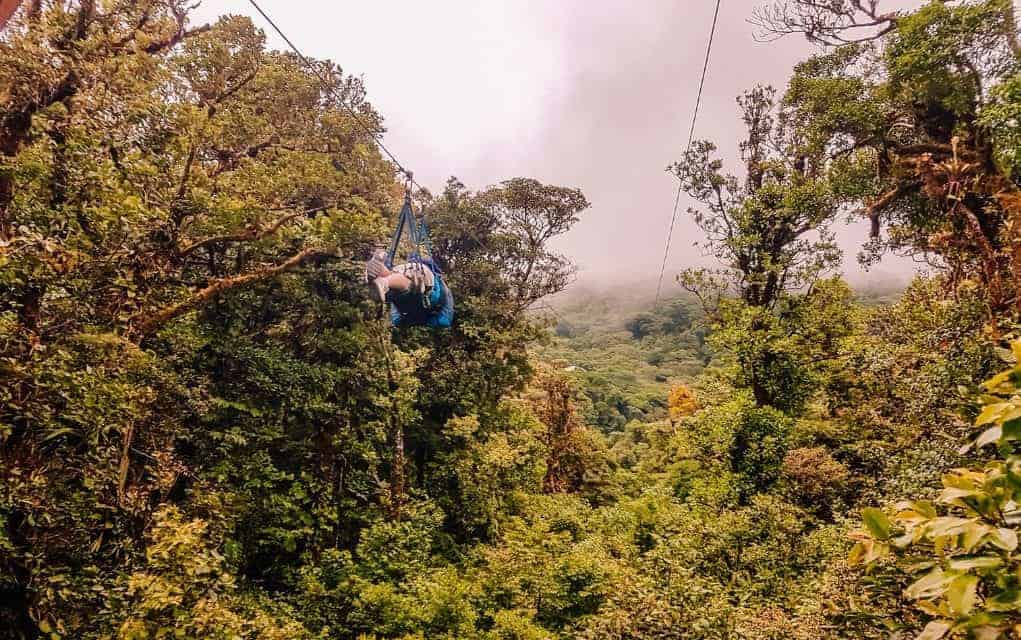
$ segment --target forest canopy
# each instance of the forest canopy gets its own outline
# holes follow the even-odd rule
[[[749,16],[761,40],[800,34],[821,47],[796,66],[786,87],[747,87],[728,116],[746,132],[736,158],[722,158],[719,141],[695,140],[668,169],[696,204],[690,213],[716,266],[685,271],[661,301],[615,292],[569,294],[577,267],[554,246],[587,213],[589,199],[576,187],[513,176],[492,185],[467,186],[453,176],[441,189],[405,191],[406,176],[377,145],[386,128],[361,80],[331,60],[309,60],[268,48],[263,30],[241,15],[198,25],[192,4],[178,0],[29,0],[0,34],[0,638],[611,639],[1021,638],[1021,585],[1018,581],[1021,256],[1021,128],[1021,50],[1014,6],[1009,0],[931,1],[897,12],[874,0],[779,0]],[[386,243],[406,194],[431,231],[432,258],[457,299],[450,328],[395,327],[366,284],[365,260]],[[892,251],[928,263],[929,271],[892,297],[853,290],[837,273],[842,256],[833,231],[848,218],[868,220],[872,235],[859,257],[867,266]]]

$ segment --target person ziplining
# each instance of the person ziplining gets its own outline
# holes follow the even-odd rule
[[[425,326],[433,328],[447,328],[451,326],[454,316],[454,301],[452,293],[432,255],[428,229],[424,221],[416,218],[412,206],[409,185],[388,253],[377,250],[366,264],[365,273],[372,297],[381,303],[390,303],[391,323],[396,327],[413,326]],[[394,266],[394,262],[405,228],[413,248],[405,263]]]
[[[371,137],[381,152],[391,160],[396,168],[406,179],[405,199],[388,253],[375,252],[366,265],[366,281],[374,298],[383,303],[391,303],[391,322],[395,327],[410,326],[426,326],[434,328],[450,328],[454,318],[454,298],[433,258],[427,228],[424,221],[417,220],[412,209],[411,188],[417,186],[412,174],[383,142],[380,132],[364,122],[360,116],[332,86],[330,80],[288,37],[255,0],[247,0],[286,43],[312,74],[319,78],[324,87],[362,130]],[[394,267],[394,261],[405,227],[414,246],[406,263]],[[1,5],[11,0],[0,0]],[[428,255],[423,254],[423,249],[428,249]]]

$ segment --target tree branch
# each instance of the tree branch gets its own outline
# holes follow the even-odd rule
[[[900,15],[896,12],[879,13],[877,1],[845,0],[778,0],[769,5],[755,9],[750,22],[759,28],[755,38],[761,41],[775,40],[786,35],[801,34],[813,42],[826,46],[834,46],[878,40],[895,29]],[[863,35],[855,35],[864,29],[870,31]]]
[[[218,156],[217,165],[209,173],[209,178],[216,178],[225,172],[236,168],[240,160],[244,157],[255,158],[263,151],[273,146],[279,142],[277,136],[273,136],[271,139],[245,148],[235,152],[231,152],[226,150],[215,150]]]
[[[883,194],[877,199],[867,206],[865,211],[871,223],[870,238],[878,238],[880,234],[880,215],[883,209],[887,207],[895,200],[906,192],[913,184],[911,185],[899,185],[895,188]]]
[[[273,278],[278,275],[295,270],[307,263],[340,257],[339,252],[332,250],[322,250],[310,246],[282,263],[251,273],[219,279],[182,301],[152,313],[143,311],[132,318],[129,333],[137,339],[145,338],[170,321],[184,314],[197,309],[224,292]]]
[[[264,228],[255,224],[243,231],[238,233],[215,236],[194,242],[183,247],[179,253],[182,258],[203,247],[230,242],[243,242],[258,241],[276,233],[279,229],[292,220],[331,208],[335,205],[325,205],[320,207],[299,211],[295,211],[280,217],[269,226]]]

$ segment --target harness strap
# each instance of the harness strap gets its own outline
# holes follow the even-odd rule
[[[404,202],[398,219],[397,226],[393,235],[390,246],[386,256],[386,264],[388,268],[392,268],[398,247],[406,225],[409,226],[409,233],[413,241],[417,235],[415,227],[416,225],[412,209],[410,190],[406,193]]]
[[[414,251],[409,257],[409,262],[420,263],[426,263],[423,259],[423,246],[430,259],[426,265],[434,272],[439,272],[432,259],[433,251],[428,227],[424,219],[417,219],[412,204],[410,182],[406,189],[404,201],[390,245],[389,249],[386,255],[386,266],[393,269],[397,251],[406,228],[410,240],[414,247]]]

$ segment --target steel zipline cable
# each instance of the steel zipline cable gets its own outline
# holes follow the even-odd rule
[[[275,22],[260,6],[255,0],[247,0],[252,6],[283,40],[300,59],[307,68],[320,79],[324,87],[351,116],[354,120],[374,141],[379,148],[394,164],[410,185],[422,189],[421,185],[414,180],[413,173],[402,164],[393,152],[389,150],[383,141],[380,133],[368,125],[364,121],[333,87],[328,76],[315,66],[312,62],[292,41]]]
[[[703,68],[698,88],[696,100],[685,153],[690,150],[693,140],[696,123],[708,70],[714,37],[718,20],[721,0],[716,0],[715,8],[705,56]],[[679,178],[667,239],[657,286],[655,301],[658,303],[661,294],[663,279],[670,250],[672,237],[675,225],[681,195],[683,188],[683,184]]]
[[[284,41],[310,71],[319,78],[323,85],[337,101],[350,115],[362,130],[370,136],[380,149],[393,163],[404,177],[408,186],[425,190],[414,178],[413,173],[402,164],[397,157],[385,144],[380,133],[365,123],[355,110],[333,88],[328,77],[315,66],[312,62],[294,43],[282,30],[277,24],[261,7],[255,0],[247,0],[251,5]],[[467,232],[480,247],[487,248],[487,243],[483,242],[470,228]],[[406,193],[406,197],[410,197],[410,188]]]
[[[310,59],[302,52],[255,0],[247,0],[251,5],[284,41],[308,69],[320,79],[324,86],[360,127],[370,136],[380,149],[393,163],[411,186],[422,188],[414,179],[413,173],[402,164],[397,157],[382,141],[381,134],[366,123],[332,86],[329,77],[314,65]],[[691,147],[707,73],[722,0],[716,0],[713,18],[695,104],[686,150]],[[659,301],[674,228],[683,185],[679,182],[676,194],[660,273],[657,286],[656,301]]]

